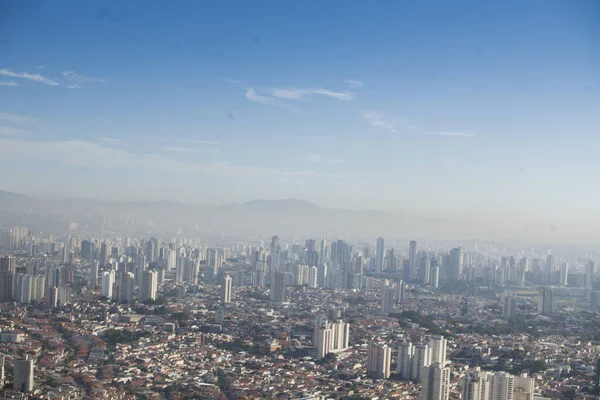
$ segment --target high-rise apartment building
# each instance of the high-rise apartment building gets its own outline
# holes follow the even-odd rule
[[[118,303],[125,303],[131,304],[133,300],[134,296],[135,286],[135,277],[133,273],[129,272],[123,272],[120,276],[118,284],[118,288],[117,299]]]
[[[384,238],[380,236],[377,240],[376,246],[375,273],[379,273],[383,270],[384,250]]]
[[[140,301],[143,302],[150,300],[156,300],[157,285],[158,287],[157,271],[150,271],[148,270],[143,272],[142,283],[140,289]]]
[[[102,296],[112,299],[113,297],[113,288],[115,281],[115,275],[114,270],[110,270],[112,271],[108,271],[104,272],[102,279]]]
[[[314,340],[313,346],[316,350],[316,358],[319,359],[330,353],[336,353],[347,350],[349,346],[349,324],[340,319],[330,323],[324,315],[321,315],[317,317],[313,336]]]
[[[27,393],[32,391],[34,386],[34,364],[33,360],[26,358],[24,359],[18,359],[14,360],[13,373],[13,388],[16,390]]]
[[[417,381],[421,381],[421,375],[423,368],[429,366],[431,363],[431,348],[427,345],[417,345],[415,347],[411,371],[411,379]]]
[[[286,287],[287,281],[287,273],[280,271],[276,271],[271,275],[270,298],[271,302],[281,304],[287,301]]]
[[[506,372],[497,372],[491,375],[490,394],[489,400],[513,400],[514,382],[514,376]]]
[[[368,356],[367,365],[367,374],[374,378],[381,379],[385,379],[389,378],[391,361],[391,348],[385,344],[377,343],[372,343],[368,345],[367,352]]]
[[[431,353],[431,363],[438,363],[442,365],[446,365],[447,340],[443,336],[439,335],[435,335],[430,337],[429,341],[429,345]]]
[[[394,292],[392,287],[388,285],[387,280],[383,280],[381,286],[380,314],[384,316],[388,316],[392,312],[393,308],[394,296]]]
[[[517,313],[517,298],[516,294],[512,293],[506,293],[503,297],[503,316],[506,318],[512,318],[516,317]]]
[[[559,282],[560,286],[566,286],[569,284],[568,283],[569,263],[565,262],[561,265],[559,275]]]
[[[405,279],[407,279],[412,276],[416,274],[417,262],[417,242],[415,241],[410,241],[409,245],[408,262],[409,269],[408,274],[405,271]]]
[[[403,342],[398,346],[397,369],[397,373],[402,379],[406,380],[410,380],[412,377],[411,373],[414,354],[415,349],[411,342]]]
[[[549,316],[553,315],[555,310],[555,294],[553,290],[549,289],[543,289],[538,292],[538,314]]]
[[[461,389],[461,396],[462,400],[489,400],[491,379],[491,373],[483,371],[482,372],[478,366],[473,370],[468,372],[463,378],[460,385]]]
[[[231,302],[232,294],[232,279],[230,275],[226,274],[223,277],[220,290],[220,294],[221,302],[224,303],[229,303]]]
[[[434,363],[429,366],[423,367],[422,373],[422,393],[421,400],[448,400],[450,392],[450,368],[440,363]]]

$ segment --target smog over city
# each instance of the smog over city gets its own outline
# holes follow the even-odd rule
[[[0,399],[47,400],[230,399],[600,400],[600,136],[600,3],[593,1],[464,2],[340,1],[28,1],[0,1]]]

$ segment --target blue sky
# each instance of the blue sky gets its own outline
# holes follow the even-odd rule
[[[210,203],[298,197],[326,206],[439,213],[463,213],[587,221],[600,207],[600,86],[600,7],[596,1],[539,1],[487,2],[313,1],[291,2],[82,2],[4,1],[0,8],[0,188],[19,192],[95,198],[138,199],[176,199],[187,202]]]

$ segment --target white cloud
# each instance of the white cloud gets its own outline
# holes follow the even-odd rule
[[[186,143],[192,143],[210,145],[218,145],[221,143],[217,141],[204,140],[200,139],[181,139],[178,141]]]
[[[169,171],[173,173],[199,175],[205,175],[238,178],[262,178],[266,177],[275,178],[329,178],[336,179],[349,177],[349,174],[329,173],[324,173],[311,170],[303,170],[291,171],[272,168],[230,164],[226,162],[217,162],[195,163],[179,161],[162,156],[150,155],[136,155],[126,151],[105,146],[100,144],[77,140],[51,141],[31,141],[8,139],[0,139],[0,159],[7,162],[34,162],[43,165],[50,163],[78,167],[83,166],[88,167],[107,168],[106,160],[110,160],[109,168],[136,168],[154,171]]]
[[[19,86],[19,84],[13,81],[0,81],[0,86]]]
[[[68,89],[78,89],[82,87],[76,84],[69,84],[65,86]]]
[[[325,158],[322,156],[316,153],[309,153],[308,156],[309,160],[314,163],[322,163],[330,165],[339,164],[344,162],[344,160],[340,158]]]
[[[100,139],[102,142],[115,144],[126,144],[126,141],[123,139],[119,138],[105,137],[100,138]]]
[[[0,134],[9,135],[16,135],[29,133],[27,131],[20,129],[14,128],[10,126],[0,126]]]
[[[364,86],[364,83],[360,81],[353,79],[348,79],[344,81],[352,88],[359,88]]]
[[[0,113],[0,120],[6,120],[15,123],[22,123],[27,122],[32,120],[32,119],[28,117],[15,114],[5,113]]]
[[[324,96],[339,99],[337,100],[349,101],[353,99],[353,94],[348,92],[336,92],[325,89],[317,88],[310,88],[306,89],[296,88],[271,88],[269,91],[271,95],[277,98],[289,100],[297,100],[304,99],[316,95]]]
[[[322,159],[322,158],[319,154],[313,153],[309,153],[308,156],[309,160],[314,163],[319,163]]]
[[[163,150],[168,152],[189,153],[206,153],[219,154],[222,152],[218,149],[202,149],[185,147],[169,146],[168,147],[164,147]]]
[[[425,135],[438,136],[445,136],[464,137],[472,137],[476,136],[475,134],[471,133],[456,131],[447,131],[445,132],[444,132],[425,133]]]
[[[75,71],[65,71],[61,73],[61,74],[72,82],[82,82],[99,83],[103,83],[107,82],[107,80],[100,78],[90,77],[76,73]]]
[[[12,77],[17,78],[21,78],[52,86],[60,86],[60,84],[56,81],[46,77],[40,74],[32,74],[24,72],[22,73],[15,72],[8,69],[0,69],[0,75]]]
[[[257,94],[256,90],[252,88],[246,88],[246,95],[247,99],[248,99],[255,102],[268,105],[273,105],[276,103],[271,98]]]
[[[395,124],[384,120],[385,114],[379,112],[373,111],[363,111],[362,115],[369,125],[373,127],[379,127],[387,130],[394,133],[396,132],[396,128]]]

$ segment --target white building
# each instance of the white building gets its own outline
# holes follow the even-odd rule
[[[158,287],[157,273],[154,271],[149,271],[147,270],[143,272],[142,279],[142,284],[140,290],[140,301],[143,302],[150,300],[156,300],[157,285]]]
[[[440,363],[435,363],[423,368],[422,373],[422,400],[449,400],[450,380],[450,368]]]
[[[409,380],[412,378],[411,373],[414,354],[415,349],[411,342],[404,342],[399,345],[398,349],[397,368],[397,372],[400,377],[405,380]]]
[[[113,270],[105,272],[104,273],[102,279],[102,296],[109,298],[109,299],[113,297],[113,288],[115,280],[115,274]]]
[[[411,372],[411,379],[417,381],[421,381],[421,374],[424,367],[428,367],[431,363],[431,348],[427,345],[417,345],[415,347],[412,365]]]
[[[429,346],[431,350],[431,363],[439,363],[443,365],[447,364],[446,363],[447,341],[443,336],[439,335],[435,335],[429,338]]]
[[[367,368],[367,374],[373,378],[384,379],[389,378],[391,361],[391,348],[385,344],[377,343],[370,343],[367,350],[368,355]]]
[[[220,290],[220,294],[221,302],[224,303],[229,303],[231,302],[232,294],[232,279],[230,275],[226,274],[223,277]]]

